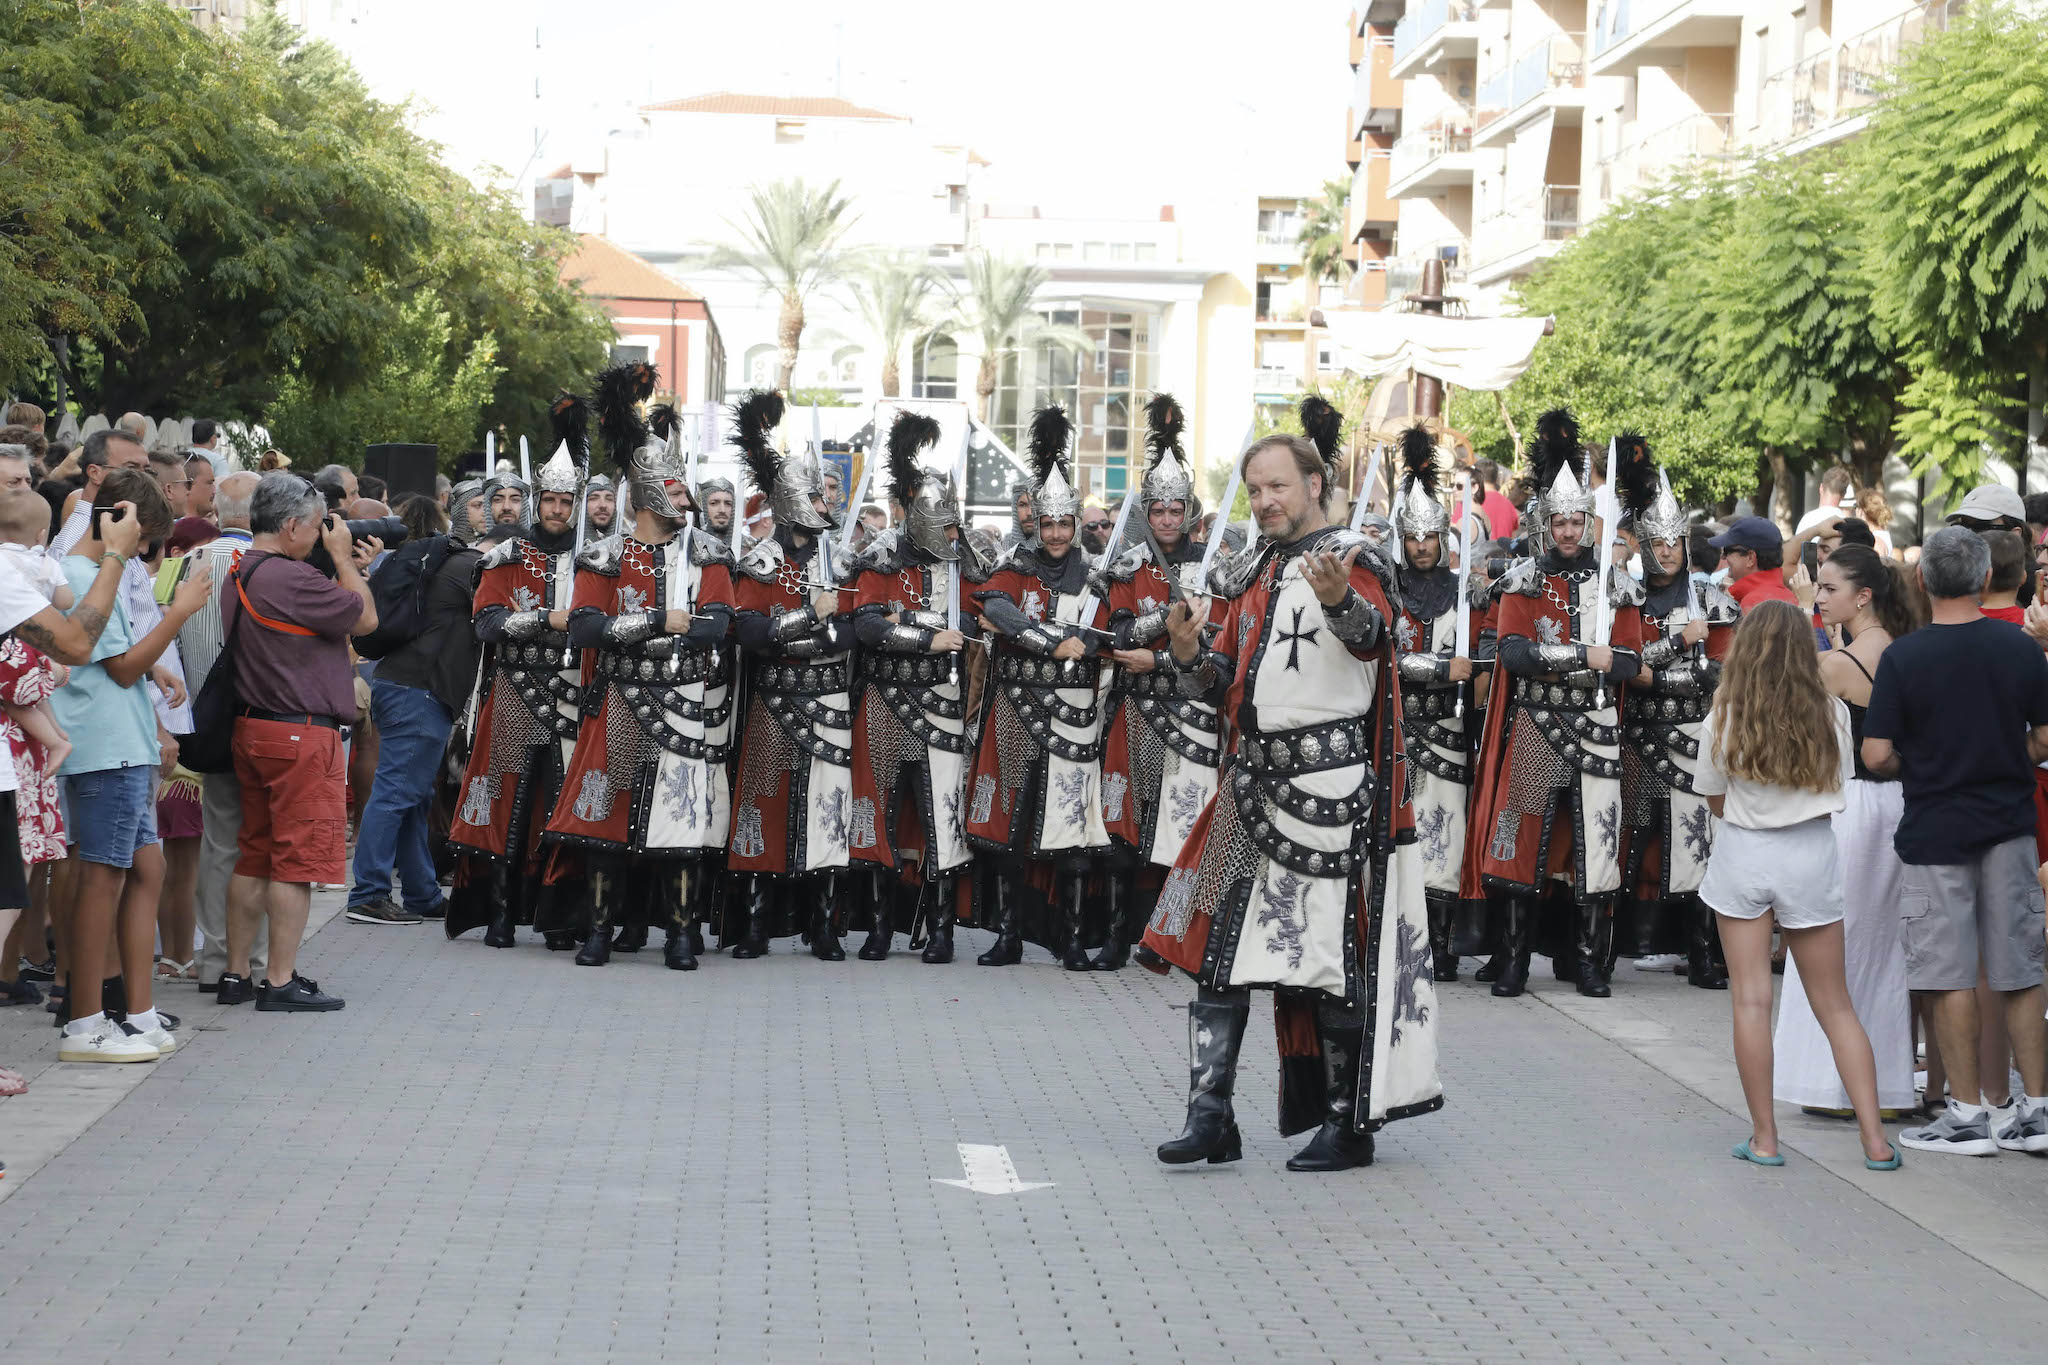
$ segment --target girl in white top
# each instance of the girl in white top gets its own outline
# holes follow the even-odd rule
[[[1752,1138],[1734,1147],[1732,1156],[1763,1165],[1782,1166],[1773,1106],[1771,919],[1782,929],[1857,1116],[1866,1163],[1871,1169],[1897,1169],[1900,1157],[1882,1132],[1871,1046],[1853,1008],[1845,980],[1840,869],[1830,817],[1845,806],[1844,790],[1853,770],[1849,711],[1822,684],[1810,619],[1789,603],[1763,600],[1745,612],[1729,649],[1711,712],[1702,729],[1695,789],[1720,819],[1700,895],[1715,910],[1728,965],[1736,1060],[1753,1124]]]

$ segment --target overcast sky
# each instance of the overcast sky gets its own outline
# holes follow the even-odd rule
[[[1351,75],[1344,61],[1344,0],[1266,0],[1250,5],[1219,0],[1042,0],[990,6],[971,0],[770,0],[753,4],[666,0],[338,0],[359,22],[331,32],[385,99],[412,96],[432,107],[421,124],[461,170],[492,162],[515,174],[526,161],[535,109],[530,82],[535,19],[543,39],[542,87],[557,134],[539,156],[545,170],[566,157],[569,138],[635,103],[719,90],[777,94],[834,94],[914,117],[936,140],[969,142],[991,162],[984,198],[1035,202],[1057,211],[1157,207],[1201,180],[1240,175],[1258,192],[1310,192],[1325,178],[1343,174],[1340,127]],[[317,16],[334,0],[305,0]]]

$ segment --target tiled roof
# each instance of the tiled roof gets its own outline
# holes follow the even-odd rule
[[[906,116],[861,106],[837,97],[751,95],[729,92],[708,93],[641,106],[643,111],[754,115],[764,115],[792,118],[838,118],[866,120],[909,121]]]
[[[559,278],[576,285],[588,296],[599,298],[674,301],[699,301],[701,296],[642,259],[600,235],[581,234],[577,249],[563,261]]]

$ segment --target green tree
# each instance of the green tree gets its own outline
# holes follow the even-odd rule
[[[1316,285],[1326,282],[1342,284],[1345,276],[1343,252],[1346,244],[1345,233],[1350,182],[1344,179],[1333,179],[1325,182],[1317,199],[1303,201],[1304,216],[1298,239],[1302,254],[1302,260],[1310,285],[1309,296],[1313,301]]]
[[[755,278],[763,291],[779,298],[777,389],[789,389],[797,362],[808,300],[821,288],[836,282],[852,262],[841,241],[856,220],[850,199],[841,195],[836,180],[820,191],[795,178],[749,189],[749,212],[742,223],[728,223],[740,241],[716,247],[706,265],[712,269],[727,269]]]
[[[975,386],[978,420],[987,423],[1002,356],[1048,345],[1078,353],[1089,349],[1093,343],[1083,328],[1050,322],[1035,306],[1035,295],[1048,277],[1047,269],[1032,262],[1001,258],[979,248],[965,258],[966,288],[956,303],[957,326],[977,338],[981,356]]]
[[[268,411],[266,422],[273,444],[288,452],[306,452],[296,459],[304,467],[313,459],[358,463],[362,448],[373,442],[394,440],[438,445],[444,469],[452,471],[456,457],[476,443],[478,416],[490,399],[502,369],[495,363],[495,343],[488,335],[454,355],[454,324],[433,294],[423,294],[405,304],[363,379],[340,394],[325,394],[300,376],[285,376]]]
[[[2038,441],[2048,397],[2048,24],[2007,2],[1969,7],[1949,28],[1906,51],[1886,98],[1874,108],[1861,151],[1867,185],[1882,188],[1863,199],[1874,314],[1895,334],[1913,369],[1897,431],[1921,470],[1938,472],[1942,489],[1979,480],[1987,447],[2021,458],[2023,436]]]
[[[851,270],[849,297],[881,355],[880,381],[882,397],[900,396],[900,359],[904,346],[927,334],[935,320],[940,300],[941,278],[925,259],[911,253],[894,253],[866,258]]]

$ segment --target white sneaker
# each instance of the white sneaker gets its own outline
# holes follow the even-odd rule
[[[143,1035],[129,1036],[118,1024],[103,1018],[86,1031],[74,1034],[67,1025],[60,1039],[59,1058],[66,1062],[97,1062],[120,1063],[156,1061],[161,1054],[159,1048],[149,1043]]]
[[[137,1030],[131,1025],[123,1025],[124,1029],[130,1037],[147,1043],[156,1048],[161,1056],[168,1056],[176,1049],[177,1043],[175,1036],[160,1026],[145,1030]]]
[[[2019,1099],[2010,1110],[1994,1111],[1992,1118],[1992,1134],[1999,1149],[2034,1153],[2048,1152],[2048,1106],[2029,1106]]]
[[[1680,966],[1684,960],[1679,954],[1657,954],[1636,959],[1633,964],[1636,971],[1668,971]]]

